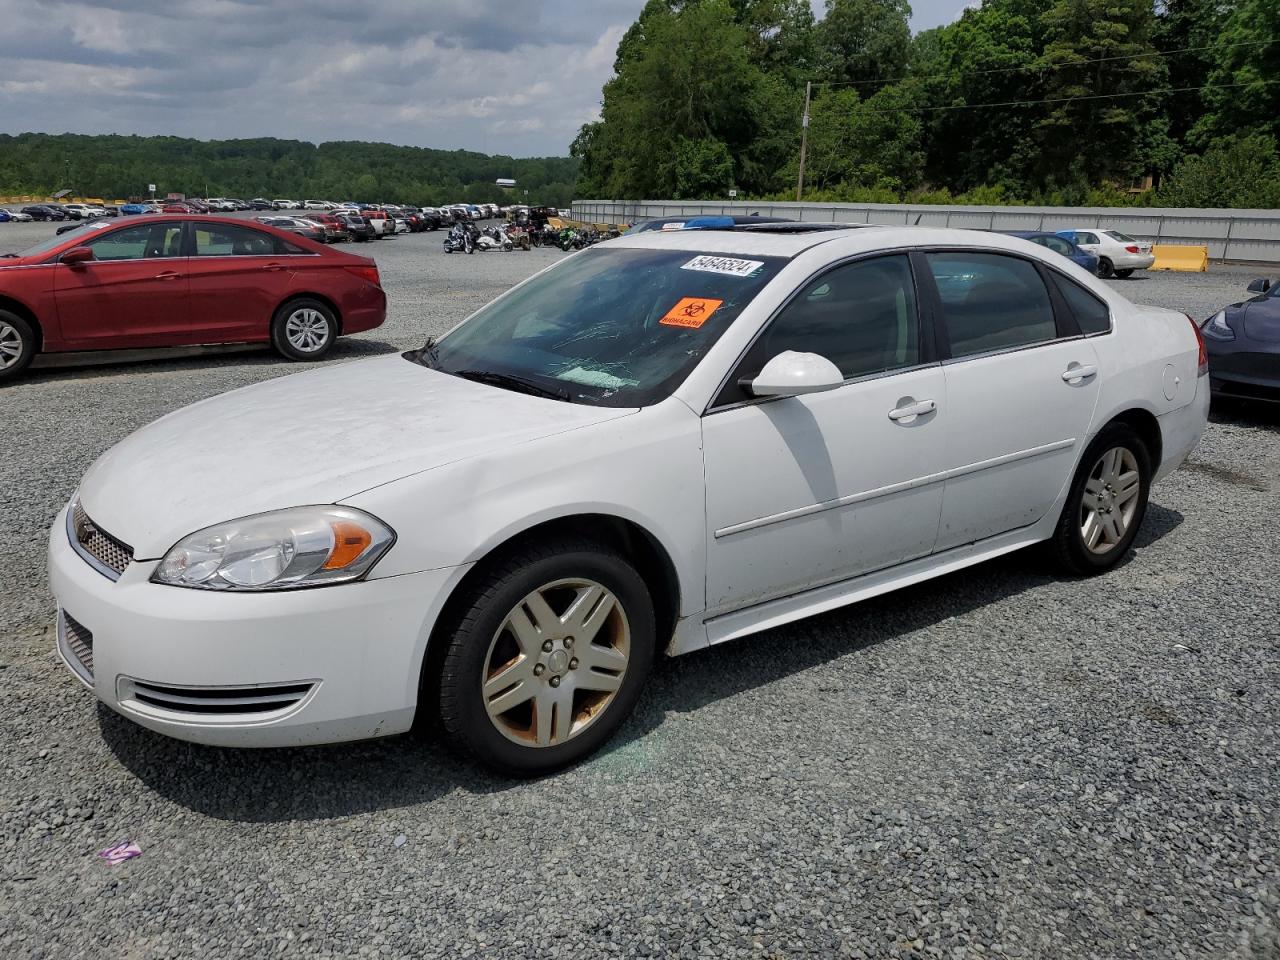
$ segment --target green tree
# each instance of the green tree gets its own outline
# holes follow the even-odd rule
[[[897,80],[905,72],[911,40],[909,24],[910,8],[908,0],[826,0],[826,14],[816,27],[816,43],[824,78],[832,81],[860,83]]]
[[[1091,182],[1128,179],[1148,166],[1151,158],[1138,149],[1150,132],[1143,129],[1159,115],[1159,97],[1142,93],[1160,88],[1166,82],[1166,64],[1154,54],[1153,36],[1155,21],[1151,0],[1056,0],[1040,17],[1047,41],[1038,62],[1047,75],[1044,89],[1047,99],[1060,102],[1048,104],[1035,128],[1040,157],[1039,170],[1042,187],[1085,191]]]
[[[1157,199],[1158,204],[1179,207],[1235,207],[1272,209],[1280,206],[1280,161],[1277,157],[1277,144],[1275,138],[1261,133],[1216,141],[1202,156],[1187,157],[1176,166],[1159,192]]]
[[[1202,96],[1207,111],[1191,130],[1188,138],[1195,144],[1206,145],[1218,137],[1238,134],[1263,133],[1280,138],[1280,48],[1280,8],[1275,0],[1235,0],[1214,39],[1210,59],[1213,69],[1206,75]]]

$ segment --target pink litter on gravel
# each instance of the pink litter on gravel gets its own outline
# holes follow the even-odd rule
[[[142,852],[137,843],[133,841],[122,841],[98,852],[98,856],[106,860],[109,865],[114,866],[140,856]]]

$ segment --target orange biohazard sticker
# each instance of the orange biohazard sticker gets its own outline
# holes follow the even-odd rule
[[[717,299],[687,297],[681,299],[659,322],[660,324],[695,329],[701,327],[705,322],[724,301]]]

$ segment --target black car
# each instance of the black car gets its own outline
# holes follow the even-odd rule
[[[337,212],[335,216],[346,224],[349,233],[352,240],[358,242],[370,241],[378,238],[375,229],[367,218],[354,213],[343,214]]]
[[[271,210],[275,209],[273,201],[261,198],[255,198],[249,202],[249,208],[253,210]]]
[[[1205,321],[1201,328],[1209,363],[1210,388],[1214,396],[1259,400],[1280,403],[1280,283],[1260,278],[1249,283],[1247,291],[1256,295],[1249,299],[1229,305]]]
[[[33,220],[42,221],[61,221],[67,219],[67,215],[62,209],[52,205],[33,205],[22,208],[21,212],[30,215]]]

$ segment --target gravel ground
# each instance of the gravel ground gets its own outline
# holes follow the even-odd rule
[[[1194,459],[1157,489],[1134,557],[1110,575],[1085,582],[1053,579],[1033,556],[1017,555],[848,609],[660,665],[635,716],[606,751],[576,769],[530,784],[495,779],[415,737],[299,751],[235,752],[164,740],[96,707],[52,654],[51,603],[42,567],[46,529],[85,468],[102,450],[141,425],[186,402],[298,369],[257,350],[232,356],[37,372],[0,394],[0,508],[0,624],[0,957],[442,957],[488,956],[1240,958],[1280,958],[1278,666],[1280,417],[1244,406],[1218,411]],[[342,343],[330,363],[417,345],[560,253],[554,251],[445,257],[434,233],[359,248],[377,257],[392,304],[385,327]],[[1157,275],[1117,283],[1129,297],[1205,316],[1240,293],[1254,269],[1220,267],[1205,275]],[[126,836],[142,845],[142,858],[110,869],[93,853]],[[0,247],[21,246],[50,233],[49,225],[0,225]]]

